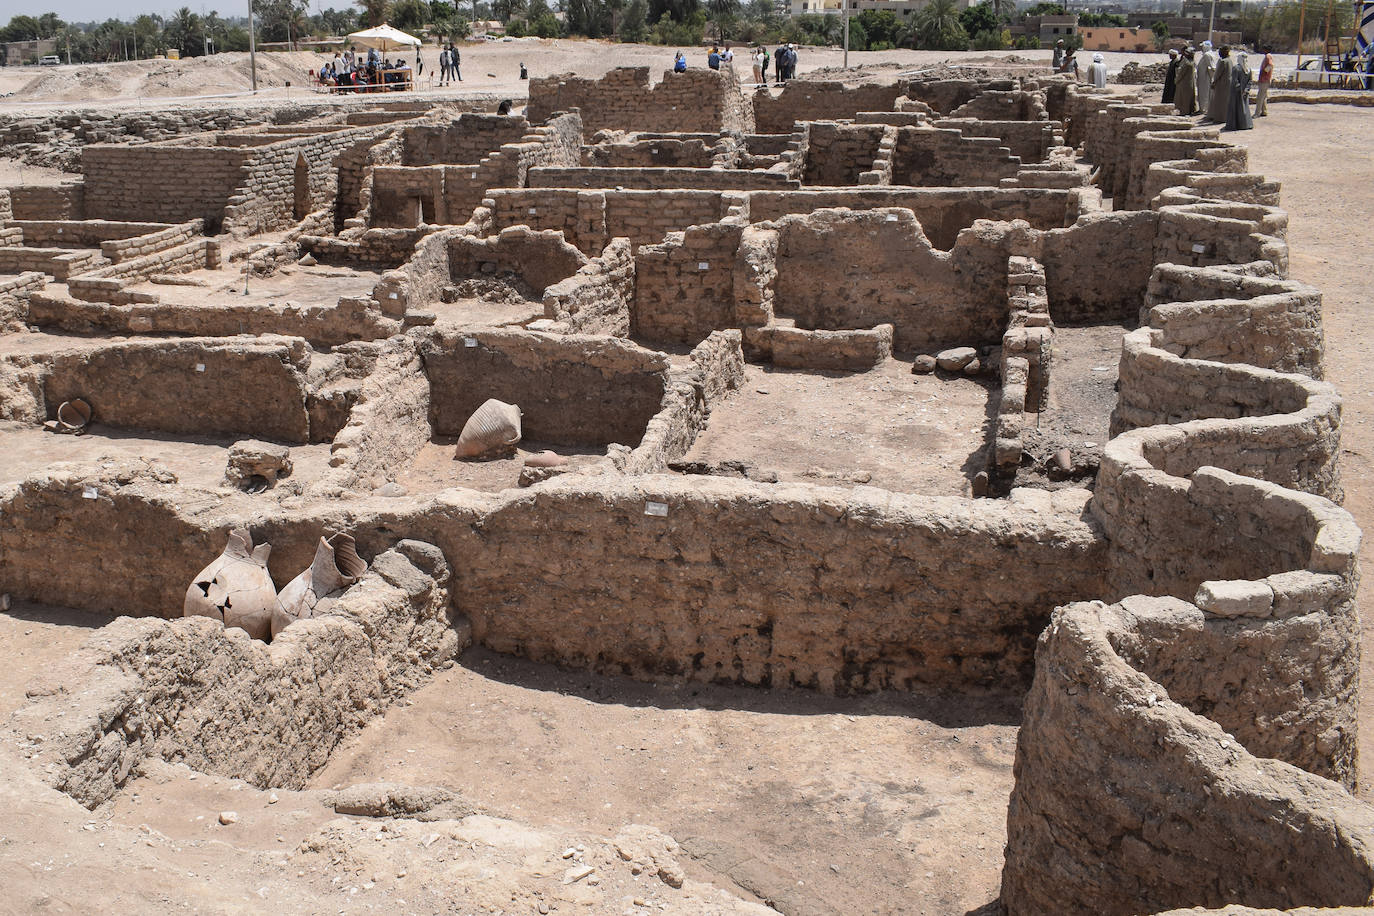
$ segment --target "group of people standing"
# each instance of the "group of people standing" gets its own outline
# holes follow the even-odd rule
[[[441,48],[439,56],[440,73],[439,86],[449,85],[454,81],[462,82],[460,67],[461,59],[461,53],[451,43]]]
[[[795,77],[797,62],[797,52],[794,44],[786,43],[778,47],[776,54],[770,55],[768,50],[762,46],[755,47],[750,56],[755,84],[766,86],[770,59],[774,62],[775,82],[780,84]],[[707,64],[710,69],[719,70],[724,65],[733,63],[734,55],[729,45],[725,45],[723,51],[713,46],[708,53]],[[673,72],[685,72],[688,66],[685,54],[680,51],[675,53]]]
[[[1212,41],[1204,41],[1198,51],[1189,46],[1182,51],[1170,50],[1170,61],[1165,78],[1162,101],[1173,105],[1180,114],[1185,116],[1201,113],[1203,122],[1221,124],[1227,130],[1245,130],[1253,127],[1249,96],[1252,78],[1246,53],[1238,48],[1234,53],[1228,45],[1214,51]],[[1267,95],[1273,77],[1274,63],[1271,49],[1266,46],[1259,74],[1257,99],[1253,116],[1267,116]]]

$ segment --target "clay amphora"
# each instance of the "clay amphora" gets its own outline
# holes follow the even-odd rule
[[[266,567],[271,548],[266,542],[255,548],[247,529],[234,529],[230,533],[223,553],[196,576],[187,591],[182,616],[206,616],[219,620],[224,626],[241,628],[255,638],[266,640],[270,633],[273,616],[280,606],[275,588]]]
[[[294,621],[313,617],[316,607],[322,599],[341,591],[356,582],[366,570],[366,563],[356,554],[354,538],[341,532],[328,539],[320,538],[312,565],[297,576],[281,591],[278,610],[272,615],[271,630],[273,638]]]

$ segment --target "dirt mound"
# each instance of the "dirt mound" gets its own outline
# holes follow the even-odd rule
[[[228,52],[209,56],[179,60],[159,59],[45,68],[9,98],[18,101],[70,101],[124,97],[173,97],[245,92],[252,89],[251,65],[248,53]],[[320,65],[324,57],[310,52],[261,52],[256,55],[258,88],[308,85],[310,70]]]

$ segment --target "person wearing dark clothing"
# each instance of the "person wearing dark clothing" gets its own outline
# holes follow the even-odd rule
[[[721,59],[717,49],[713,46],[708,55],[708,67],[713,70],[720,70]]]
[[[784,70],[786,54],[786,46],[781,44],[774,54],[775,83],[780,83],[784,81]]]
[[[1175,101],[1177,73],[1179,65],[1179,56],[1177,50],[1169,50],[1170,59],[1163,86],[1162,102],[1169,105]]]
[[[528,71],[525,64],[522,61],[520,64],[519,79],[523,81],[524,80],[528,80]]]
[[[1174,106],[1181,116],[1192,116],[1196,111],[1196,89],[1195,84],[1196,74],[1193,48],[1187,48],[1182,53],[1176,73],[1175,85]]]
[[[1219,56],[1213,74],[1206,115],[1207,120],[1219,124],[1226,124],[1231,98],[1231,74],[1233,62],[1231,58],[1229,46],[1224,46],[1217,51]]]
[[[787,46],[787,61],[785,71],[785,77],[789,80],[794,79],[796,74],[796,68],[798,56],[794,45],[790,43]]]
[[[462,80],[460,68],[460,54],[451,43],[448,48],[449,53],[451,76],[461,82]]]
[[[1248,64],[1247,55],[1242,51],[1237,53],[1231,69],[1229,90],[1230,98],[1224,130],[1246,130],[1254,128],[1249,103],[1249,92],[1252,79]]]

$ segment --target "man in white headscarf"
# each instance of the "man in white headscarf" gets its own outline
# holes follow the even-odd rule
[[[1104,62],[1104,55],[1096,52],[1093,56],[1093,61],[1088,67],[1086,71],[1087,81],[1092,85],[1098,88],[1105,88],[1107,84],[1107,68]]]
[[[1200,112],[1206,112],[1210,101],[1212,82],[1219,58],[1210,40],[1205,40],[1202,44],[1202,52],[1197,56],[1196,69],[1197,107]]]

